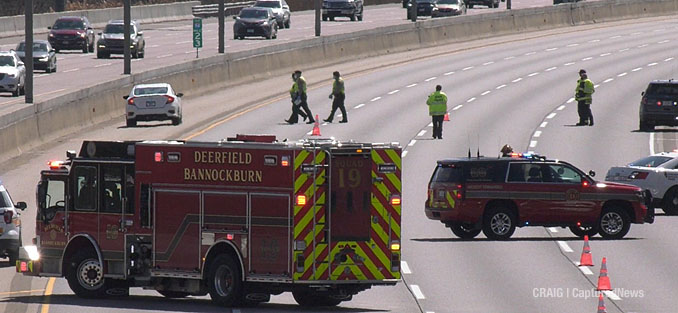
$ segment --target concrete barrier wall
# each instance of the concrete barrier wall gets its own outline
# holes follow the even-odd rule
[[[0,125],[5,125],[0,131],[0,151],[5,151],[3,158],[14,155],[41,143],[114,118],[124,116],[124,108],[121,96],[127,94],[132,86],[139,83],[163,81],[172,84],[177,91],[197,93],[220,89],[228,86],[287,73],[298,67],[308,68],[437,45],[490,37],[500,35],[617,20],[628,18],[676,14],[678,10],[678,0],[604,0],[598,1],[519,10],[504,11],[495,13],[424,21],[305,40],[189,61],[184,63],[116,79],[30,106],[26,106],[7,115],[0,116]]]
[[[138,6],[133,6],[131,9],[132,18],[144,23],[150,23],[192,18],[192,6],[200,4],[200,1],[190,1],[165,4]],[[121,6],[117,8],[75,11],[53,13],[35,14],[33,22],[34,32],[41,33],[48,32],[47,27],[53,25],[54,21],[59,17],[72,15],[81,16],[86,16],[95,27],[103,27],[110,19],[123,19],[123,10]],[[0,17],[0,37],[23,35],[25,28],[25,16],[20,16]]]

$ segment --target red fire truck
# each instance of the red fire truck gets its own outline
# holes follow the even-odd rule
[[[66,162],[50,162],[50,169],[42,171],[37,190],[37,216],[35,245],[23,247],[16,265],[18,271],[27,275],[65,277],[74,293],[82,297],[128,294],[129,287],[152,289],[169,298],[209,294],[216,304],[228,306],[269,301],[270,295],[290,291],[300,305],[335,305],[374,285],[394,285],[400,280],[401,150],[399,144],[358,143],[319,139],[294,142],[277,142],[274,136],[240,135],[221,142],[148,141],[144,142],[84,142],[78,154],[69,150]]]

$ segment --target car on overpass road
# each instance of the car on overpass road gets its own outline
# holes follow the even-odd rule
[[[278,24],[278,28],[290,28],[291,24],[291,13],[288,5],[285,0],[257,0],[253,6],[254,7],[271,8]]]
[[[364,4],[362,0],[324,0],[322,4],[322,20],[325,21],[329,20],[333,22],[336,17],[348,17],[352,21],[362,21],[364,14]]]
[[[57,19],[53,25],[53,26],[47,28],[49,29],[48,40],[57,52],[61,50],[78,50],[82,49],[82,53],[94,52],[94,48],[95,38],[93,29],[87,17],[81,16],[65,16]]]
[[[14,97],[25,94],[25,78],[26,70],[24,64],[20,59],[15,51],[11,51],[7,52],[0,52],[0,91],[11,92]]]
[[[97,42],[97,58],[108,58],[112,54],[124,54],[124,20],[110,20],[104,28],[104,31],[99,33],[99,39]],[[130,26],[131,56],[135,58],[145,58],[145,40],[143,36],[143,32],[140,29],[140,24],[136,21],[132,20]]]
[[[278,24],[271,8],[265,8],[249,7],[241,10],[239,16],[234,16],[235,22],[233,26],[234,39],[242,39],[253,36],[260,37],[258,36],[264,37],[267,39],[277,39]]]
[[[48,41],[44,40],[36,40],[33,44],[33,63],[34,69],[44,70],[48,73],[55,72],[57,71],[57,58],[55,50],[51,46]],[[18,55],[22,62],[25,62],[25,42],[21,41],[17,46],[16,51]]]

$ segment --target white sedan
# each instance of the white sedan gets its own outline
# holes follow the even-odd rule
[[[678,152],[664,152],[645,157],[630,163],[622,167],[614,167],[610,168],[606,176],[606,181],[617,182],[634,185],[639,187],[651,193],[653,201],[652,202],[653,207],[660,207],[667,215],[674,215],[678,214]]]
[[[127,101],[126,110],[126,120],[127,127],[135,127],[138,121],[154,121],[171,120],[173,125],[179,125],[182,121],[182,110],[181,101],[182,93],[176,93],[170,85],[166,83],[157,83],[153,84],[142,84],[134,86],[130,94],[122,97]]]

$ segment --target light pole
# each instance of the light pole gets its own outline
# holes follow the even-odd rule
[[[225,33],[224,35],[225,29],[225,14],[224,10],[225,10],[224,0],[219,0],[219,16],[218,14],[219,22],[219,27],[218,31],[219,41],[219,53],[224,53],[225,49],[225,37],[224,39]]]
[[[131,74],[131,51],[130,47],[131,43],[130,29],[131,25],[131,7],[130,0],[124,0],[124,24],[123,28],[124,34],[124,47],[123,51],[124,55],[124,70],[123,74],[127,75]]]
[[[24,47],[25,55],[24,59],[25,73],[24,89],[25,93],[25,103],[33,103],[33,48],[33,0],[25,0],[25,43]]]
[[[321,34],[321,12],[322,0],[314,0],[315,18],[315,36],[320,36]]]

